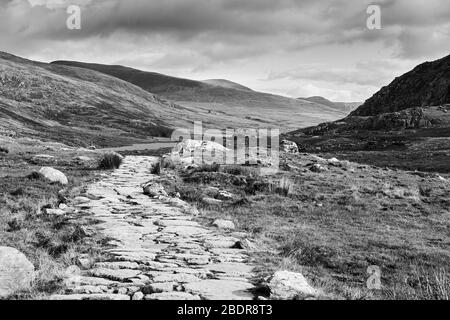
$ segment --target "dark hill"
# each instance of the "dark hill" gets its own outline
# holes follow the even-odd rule
[[[394,112],[411,108],[442,105],[450,102],[450,55],[441,59],[431,62],[426,62],[418,66],[411,71],[397,78],[390,84],[382,89],[351,114],[351,116],[372,116],[381,114]]]

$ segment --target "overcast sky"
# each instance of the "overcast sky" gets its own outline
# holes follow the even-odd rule
[[[321,95],[336,101],[363,101],[395,78],[420,63],[436,59],[450,54],[450,4],[448,0],[382,0],[378,1],[330,0],[0,0],[0,49],[26,58],[48,62],[61,59],[112,64],[120,64],[151,71],[200,80],[214,78],[225,78],[255,89],[295,97]],[[367,6],[375,3],[381,7],[382,30],[369,30],[366,26]],[[69,4],[78,4],[81,8],[81,30],[67,30],[66,23],[68,16],[66,9]]]

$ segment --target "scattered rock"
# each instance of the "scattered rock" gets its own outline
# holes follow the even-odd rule
[[[335,158],[328,159],[327,162],[329,165],[337,166],[340,166],[341,164],[341,163],[338,159],[334,157]]]
[[[193,275],[189,274],[183,274],[179,273],[181,274],[162,274],[154,277],[153,280],[156,283],[171,282],[184,283],[200,281],[201,280],[197,277]]]
[[[66,214],[66,211],[59,209],[45,209],[45,213],[48,215],[50,215],[61,216]]]
[[[77,260],[77,265],[81,268],[85,270],[89,269],[92,265],[92,262],[90,258],[86,257],[78,257]]]
[[[220,205],[224,202],[221,200],[208,197],[204,197],[202,200],[205,204],[214,205]]]
[[[254,251],[258,251],[258,247],[251,241],[248,239],[243,239],[239,241],[237,246],[243,249],[251,252]]]
[[[138,291],[139,292],[135,292],[132,297],[132,300],[139,301],[144,299],[144,294],[142,292]]]
[[[222,190],[218,192],[217,197],[218,199],[223,200],[232,200],[234,197],[234,195],[229,192],[225,190]]]
[[[85,156],[79,156],[75,158],[75,160],[78,164],[88,166],[86,165],[90,165],[94,163],[95,163],[95,159]]]
[[[54,295],[50,297],[50,300],[130,300],[130,298],[128,295],[120,294],[110,294],[104,293],[106,294],[82,294],[60,295]]]
[[[233,230],[235,229],[235,226],[233,222],[228,220],[218,219],[213,222],[213,226],[214,226],[220,229]]]
[[[317,164],[312,164],[310,167],[310,171],[319,173],[322,172],[327,171],[327,169],[321,165],[316,163]]]
[[[306,279],[302,274],[286,271],[279,271],[274,274],[269,284],[269,287],[271,291],[271,298],[281,300],[291,300],[304,299],[317,296],[318,292],[314,288],[309,285]]]
[[[40,154],[34,156],[31,161],[35,164],[51,164],[56,162],[56,160],[54,156],[44,154]]]
[[[166,292],[162,293],[156,293],[148,295],[145,296],[145,300],[200,300],[200,297],[184,292]]]
[[[29,289],[34,278],[34,266],[25,256],[25,255],[14,248],[8,247],[0,247],[0,298],[6,298],[18,291]]]
[[[50,167],[42,167],[39,172],[43,177],[53,183],[59,183],[64,185],[68,185],[68,180],[66,176],[60,171]]]
[[[161,196],[168,197],[168,195],[163,186],[160,184],[156,182],[151,181],[143,185],[143,189],[144,193],[145,194],[152,197],[159,197]]]
[[[86,197],[80,196],[78,196],[74,198],[72,202],[75,206],[76,205],[87,203],[91,201],[92,200]]]
[[[166,292],[170,292],[174,291],[177,284],[176,282],[163,282],[159,283],[154,283],[150,284],[142,289],[142,292],[145,294],[159,293]]]
[[[205,246],[209,248],[232,248],[236,246],[239,242],[239,240],[235,238],[231,237],[216,237],[214,238],[206,239],[204,242]]]
[[[295,154],[299,153],[299,149],[297,144],[294,142],[287,140],[282,140],[281,143],[281,150],[287,153]]]
[[[135,277],[141,273],[142,272],[138,270],[122,269],[117,270],[111,269],[102,268],[98,268],[96,269],[90,270],[89,274],[95,277],[100,277],[116,281],[125,281],[131,278]]]

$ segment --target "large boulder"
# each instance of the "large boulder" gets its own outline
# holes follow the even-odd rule
[[[161,197],[159,196],[167,197],[168,195],[163,186],[157,182],[151,181],[147,183],[146,183],[143,185],[142,185],[144,193],[145,194],[152,197]]]
[[[50,167],[42,167],[39,172],[42,176],[51,182],[55,183],[59,183],[64,185],[68,185],[68,180],[66,176],[60,171]]]
[[[318,294],[317,290],[310,286],[307,281],[305,277],[301,274],[287,271],[279,271],[274,274],[270,282],[269,286],[271,293],[271,298],[279,300],[289,300],[304,299],[312,297],[316,297]]]
[[[34,278],[34,265],[26,258],[24,254],[13,248],[9,247],[0,247],[0,299],[8,297],[18,291],[29,289]]]
[[[282,140],[281,143],[281,150],[287,153],[297,154],[299,151],[298,145],[294,142],[287,140]]]
[[[222,145],[216,142],[212,141],[196,140],[188,139],[184,140],[176,145],[171,154],[171,158],[174,163],[179,163],[188,165],[191,164],[201,165],[204,164],[222,163],[223,156],[232,152]]]
[[[213,222],[213,226],[214,226],[220,229],[233,230],[235,229],[235,226],[233,222],[229,220],[217,219]]]

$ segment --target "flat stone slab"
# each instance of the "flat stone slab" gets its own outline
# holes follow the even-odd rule
[[[98,268],[89,271],[89,274],[95,277],[99,277],[118,281],[125,281],[131,278],[133,278],[137,276],[143,272],[139,270],[120,269],[118,270],[102,268]]]
[[[244,276],[251,276],[253,268],[254,267],[241,263],[221,263],[217,264],[212,264],[208,266],[205,266],[205,270],[206,269],[214,273],[221,274],[219,275],[237,276],[235,277]]]
[[[146,300],[200,300],[200,297],[184,292],[167,292],[163,293],[156,293],[148,295],[147,295],[143,298]]]
[[[156,276],[152,279],[154,283],[155,282],[170,282],[185,283],[192,282],[201,281],[201,279],[191,274],[184,274],[180,273],[178,274],[163,274]]]
[[[116,262],[100,262],[95,264],[93,268],[110,269],[116,270],[123,269],[134,269],[136,270],[141,268],[139,264],[135,262],[123,261],[118,261]]]
[[[204,280],[197,282],[189,283],[184,286],[186,292],[189,292],[195,295],[198,295],[207,300],[252,300],[255,296],[249,291],[255,287],[248,282],[228,280]]]
[[[171,220],[158,220],[154,222],[155,225],[160,226],[166,227],[171,226],[185,226],[196,227],[200,227],[199,223],[193,221],[182,219],[173,219]]]
[[[167,233],[171,233],[183,236],[193,236],[210,233],[210,231],[206,229],[200,227],[184,226],[169,226],[165,228],[164,228],[162,232]]]
[[[121,294],[70,294],[68,295],[54,295],[50,297],[50,300],[130,300],[130,296]]]

